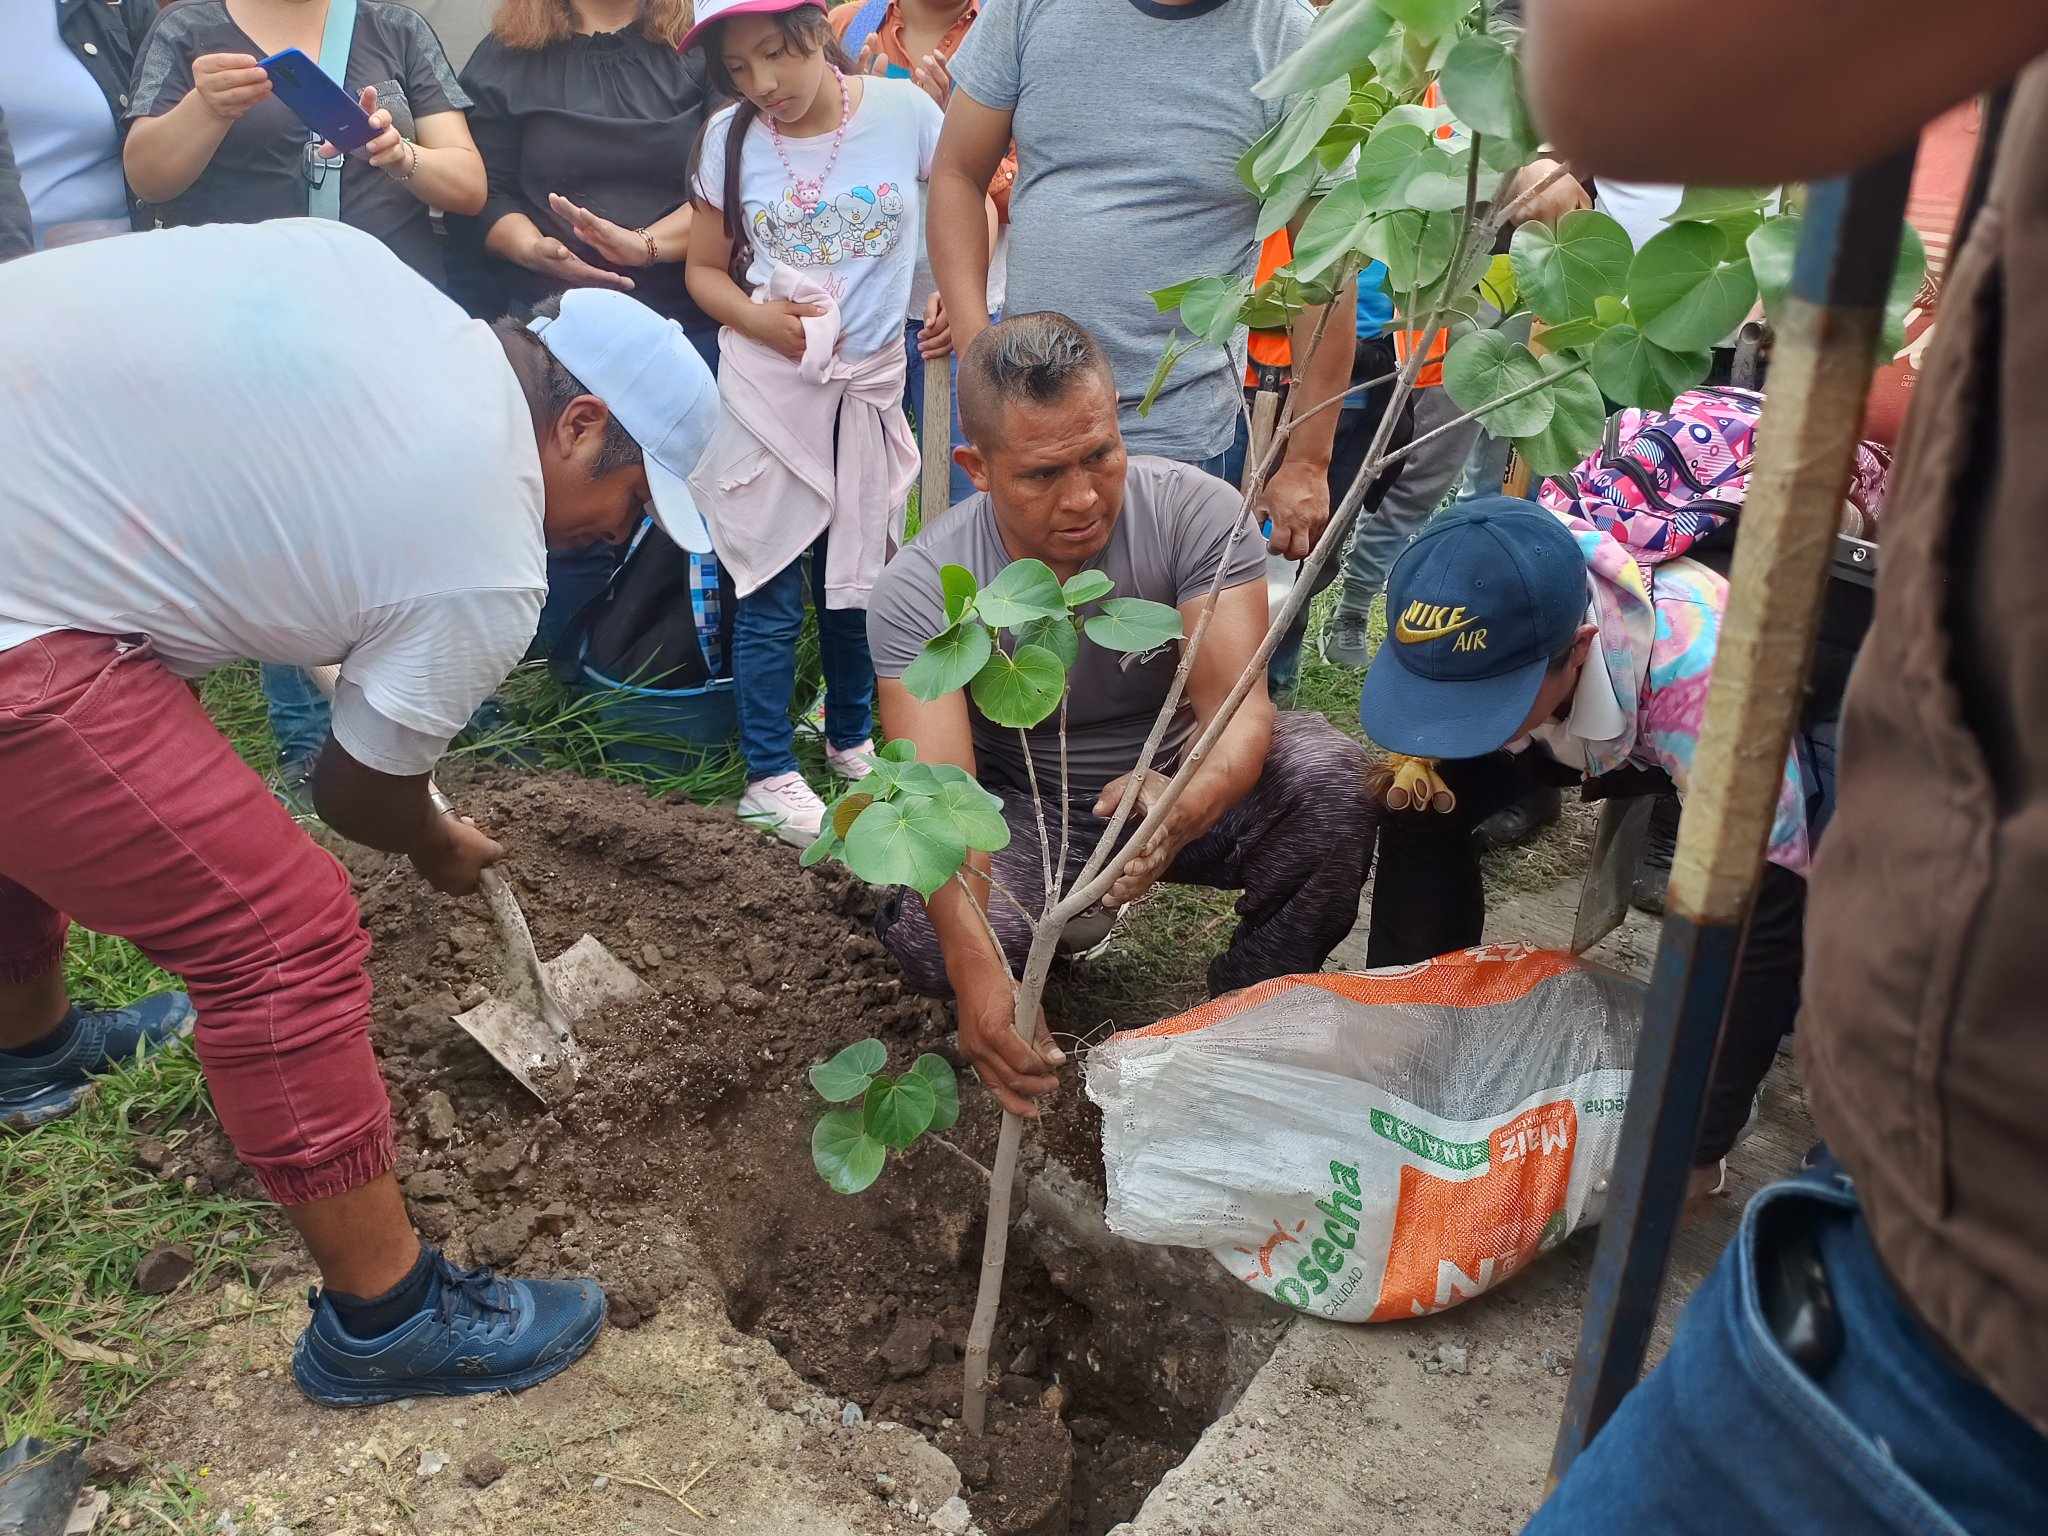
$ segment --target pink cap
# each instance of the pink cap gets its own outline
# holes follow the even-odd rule
[[[695,45],[707,27],[718,21],[737,15],[782,13],[812,4],[822,11],[828,8],[827,0],[698,0],[695,9],[695,21],[682,40],[680,48],[686,50]]]

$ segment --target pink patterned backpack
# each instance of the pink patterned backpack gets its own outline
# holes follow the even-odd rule
[[[1537,489],[1537,499],[1550,510],[1579,516],[1623,542],[1645,566],[1677,558],[1736,518],[1749,488],[1764,396],[1754,391],[1725,386],[1696,388],[1679,395],[1669,412],[1630,407],[1609,416],[1601,448],[1567,475],[1547,477]],[[1860,443],[1843,520],[1843,531],[1873,539],[1890,463],[1882,448]]]

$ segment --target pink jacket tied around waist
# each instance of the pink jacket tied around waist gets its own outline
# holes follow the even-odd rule
[[[901,540],[903,509],[919,468],[917,448],[901,406],[906,365],[903,347],[892,344],[861,360],[838,356],[841,317],[834,296],[813,277],[779,264],[754,301],[790,300],[819,307],[823,313],[803,320],[807,348],[799,363],[727,326],[721,333],[720,419],[688,483],[709,526],[716,552],[742,599],[797,560],[821,535],[829,535],[825,580],[828,609],[863,608],[893,546]]]

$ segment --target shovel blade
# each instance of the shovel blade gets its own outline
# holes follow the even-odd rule
[[[559,1103],[572,1093],[585,1063],[582,1051],[569,1031],[557,1031],[536,1013],[493,995],[477,1006],[455,1016],[454,1020],[533,1095],[546,1104]],[[586,934],[561,955],[540,966],[547,986],[571,1024],[608,1004],[636,997],[646,989],[639,977],[594,937]]]
[[[1656,798],[1651,794],[1603,800],[1589,868],[1581,890],[1571,950],[1574,955],[1582,955],[1620,926],[1630,906],[1635,870],[1646,848],[1651,811]]]

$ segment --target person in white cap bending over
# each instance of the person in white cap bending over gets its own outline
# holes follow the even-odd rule
[[[428,776],[450,740],[523,655],[545,595],[545,549],[628,537],[648,512],[681,543],[704,542],[684,483],[716,415],[713,381],[676,324],[617,291],[575,290],[533,322],[475,322],[370,236],[331,220],[169,230],[56,251],[0,268],[0,465],[0,784],[0,1122],[32,1126],[75,1105],[87,1076],[189,1029],[235,1151],[298,1228],[324,1281],[293,1360],[300,1388],[325,1405],[519,1389],[552,1375],[584,1353],[602,1325],[605,1297],[594,1280],[515,1281],[459,1270],[416,1237],[397,1183],[390,1104],[369,1044],[368,942],[340,863],[314,844],[208,719],[188,681],[232,659],[340,668],[331,729],[311,786],[320,817],[347,839],[407,856],[438,890],[465,895],[505,850],[486,833],[433,807]],[[131,941],[190,989],[95,1012],[67,997],[62,967],[67,918]],[[105,408],[131,397],[152,402],[143,413]]]

